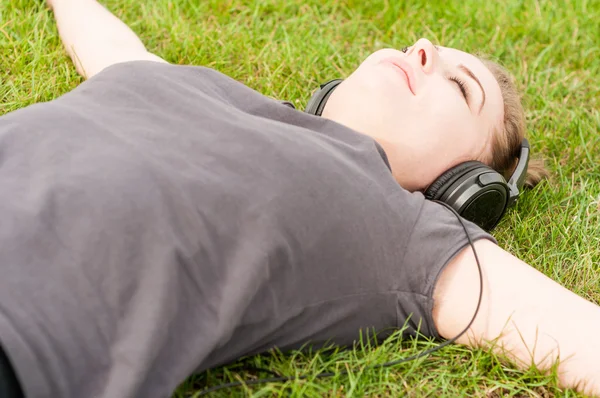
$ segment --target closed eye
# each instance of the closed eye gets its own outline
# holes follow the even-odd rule
[[[449,80],[455,82],[461,91],[462,94],[464,98],[468,105],[468,87],[464,81],[457,77],[449,77]]]

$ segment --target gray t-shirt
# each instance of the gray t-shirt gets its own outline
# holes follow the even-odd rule
[[[437,336],[431,314],[434,283],[443,267],[468,242],[461,226],[448,210],[400,187],[393,179],[382,152],[372,139],[324,118],[315,117],[282,105],[211,69],[140,61],[114,65],[55,101],[31,106],[0,117],[0,343],[12,362],[28,398],[49,397],[167,397],[187,375],[274,347],[289,351],[308,342],[353,344],[362,329],[375,329],[383,337],[406,322],[413,333],[418,327],[426,335]],[[468,222],[474,239],[491,237]]]

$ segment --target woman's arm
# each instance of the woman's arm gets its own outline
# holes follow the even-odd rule
[[[525,368],[535,363],[539,369],[547,370],[559,361],[559,375],[561,384],[565,387],[572,387],[584,393],[600,396],[600,342],[597,337],[600,332],[600,307],[587,301],[564,288],[530,266],[488,241],[482,240],[474,243],[483,270],[484,285],[482,306],[475,322],[467,334],[457,341],[472,346],[492,346],[494,350],[503,352]],[[470,321],[474,313],[479,293],[479,275],[472,249],[468,248],[459,254],[444,271],[436,287],[435,296],[434,320],[441,336],[451,338],[458,334]]]
[[[161,58],[147,51],[145,47],[135,33],[121,21],[95,0],[47,0],[48,4],[54,13],[61,39],[78,72],[85,78],[89,78],[111,65],[122,62],[138,60],[147,60],[161,62],[166,62]]]

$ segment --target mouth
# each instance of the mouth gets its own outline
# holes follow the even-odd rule
[[[380,62],[389,64],[398,69],[401,74],[407,82],[409,88],[413,95],[416,95],[414,89],[414,74],[412,68],[407,63],[402,60],[398,58],[394,58],[390,57],[383,60]]]

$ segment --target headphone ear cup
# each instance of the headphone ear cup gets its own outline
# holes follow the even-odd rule
[[[471,170],[484,166],[482,163],[475,161],[470,161],[459,164],[448,170],[438,177],[425,191],[425,198],[432,200],[440,200],[441,197],[454,180],[461,175]]]
[[[509,203],[510,189],[503,176],[484,164],[476,161],[470,161],[458,165],[443,174],[427,188],[425,195],[427,199],[441,201],[450,206],[466,219],[489,231],[495,227],[504,215]]]

